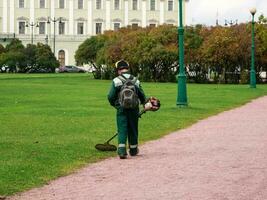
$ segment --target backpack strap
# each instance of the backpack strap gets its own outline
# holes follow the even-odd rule
[[[119,79],[123,81],[129,80],[133,80],[133,77],[135,76],[131,75],[130,74],[129,78],[126,77],[122,74],[118,76]]]
[[[136,81],[137,83],[137,78],[133,76],[133,78],[131,79],[134,85],[135,85]]]
[[[127,79],[125,76],[121,75],[117,77],[123,82],[121,83],[125,83]]]
[[[134,85],[135,85],[136,81],[137,83],[137,78],[135,76],[131,75],[130,76],[129,78]]]
[[[126,81],[128,79],[134,82],[134,84],[137,80],[138,79],[134,76],[130,74],[129,78],[126,78],[122,73],[121,75]]]
[[[119,76],[117,77],[122,81],[123,85],[127,80],[132,80],[130,81],[134,84],[132,85],[135,85],[137,81],[137,78],[134,76],[132,75],[131,74],[129,78],[127,78],[122,74]]]

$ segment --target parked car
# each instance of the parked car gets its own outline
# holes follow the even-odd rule
[[[83,69],[79,68],[75,66],[69,65],[65,66],[59,67],[57,71],[60,73],[66,72],[69,73],[82,73],[87,72]]]
[[[51,69],[37,68],[32,68],[28,70],[27,73],[52,73],[52,70]]]

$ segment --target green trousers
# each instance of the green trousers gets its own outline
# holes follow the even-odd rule
[[[126,147],[127,137],[128,139],[128,144],[130,148],[137,148],[138,142],[138,127],[139,113],[139,109],[123,109],[121,108],[117,110],[117,118],[118,138],[118,154],[121,155],[126,154]]]

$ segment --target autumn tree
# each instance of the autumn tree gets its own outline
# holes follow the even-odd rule
[[[163,25],[155,28],[141,28],[133,29],[130,27],[121,29],[117,31],[108,31],[101,35],[94,36],[84,42],[79,48],[75,56],[77,63],[84,64],[92,64],[96,66],[97,75],[96,78],[105,78],[109,79],[115,76],[113,67],[116,61],[123,58],[129,62],[131,73],[138,75],[140,79],[147,81],[174,81],[179,69],[178,58],[178,44],[177,27],[173,26]],[[189,81],[200,83],[211,81],[225,83],[239,83],[241,78],[243,82],[248,82],[251,58],[251,24],[248,23],[226,27],[219,26],[213,27],[207,27],[200,25],[185,27],[185,64],[188,74]],[[261,71],[266,70],[267,56],[267,34],[265,17],[261,16],[256,26],[256,70]]]
[[[205,34],[201,34],[201,32],[204,28],[200,25],[196,25],[195,27],[189,26],[188,25],[185,29],[185,63],[187,67],[187,76],[189,81],[192,81],[198,83],[206,82],[208,81],[207,72],[207,67],[205,67],[205,63],[202,58],[200,52],[200,48],[204,40],[204,35],[206,35],[206,32]]]
[[[267,72],[267,25],[267,18],[265,18],[262,14],[259,18],[259,22],[260,23],[256,24],[255,36],[256,35],[255,39],[257,43],[256,44],[256,57],[255,61],[256,63],[256,67],[257,77],[258,81],[261,81],[260,76],[260,72],[263,71]]]

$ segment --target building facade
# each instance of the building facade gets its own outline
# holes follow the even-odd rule
[[[163,24],[170,24],[177,25],[178,21],[178,0],[0,0],[0,40],[5,41],[10,38],[15,37],[21,39],[24,45],[31,43],[35,44],[38,42],[49,44],[52,50],[62,65],[75,65],[74,55],[80,44],[87,38],[94,35],[103,33],[106,30],[116,30],[121,27],[132,26],[138,26],[142,27],[153,26],[157,26]]]

